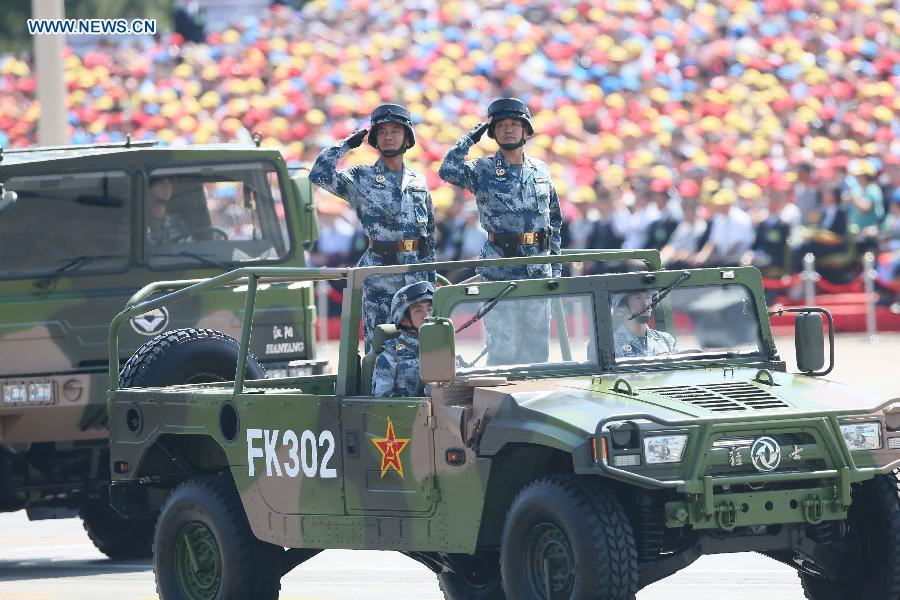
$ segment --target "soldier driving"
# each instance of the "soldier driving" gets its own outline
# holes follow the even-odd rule
[[[613,336],[616,358],[647,357],[673,353],[677,351],[676,339],[668,333],[656,330],[649,327],[651,316],[650,305],[654,295],[649,291],[636,291],[616,295],[613,300],[613,311],[618,313],[624,317],[624,321],[615,330]]]
[[[185,221],[179,216],[168,210],[168,204],[172,197],[174,186],[172,178],[168,177],[155,177],[150,180],[148,187],[149,196],[147,219],[147,232],[148,240],[151,245],[157,245],[171,243],[184,240],[189,237],[190,231]]]
[[[429,282],[420,282],[403,287],[395,294],[391,304],[391,319],[400,331],[400,335],[385,342],[382,352],[377,357],[373,374],[373,386],[372,395],[377,396],[424,396],[424,385],[419,376],[419,347],[418,330],[432,311],[432,301],[435,287]]]
[[[479,211],[481,223],[489,236],[480,253],[480,258],[494,258],[559,254],[561,245],[560,228],[562,222],[559,200],[546,164],[525,154],[523,147],[534,131],[529,109],[520,99],[504,98],[492,102],[488,109],[489,120],[478,125],[465,135],[447,152],[438,174],[445,181],[474,193]],[[502,303],[484,318],[488,349],[488,365],[545,362],[548,356],[549,324],[549,304],[536,302]],[[486,280],[560,277],[560,265],[541,264],[509,267],[481,267],[476,271]],[[465,157],[471,146],[477,143],[485,132],[498,143],[498,151],[493,157],[467,161]]]
[[[403,154],[416,143],[409,110],[395,104],[383,104],[372,112],[370,130],[360,129],[319,155],[310,173],[310,182],[351,203],[368,238],[368,249],[358,261],[357,266],[376,266],[434,262],[434,220],[432,202],[424,177],[404,164]],[[434,281],[433,271],[407,274],[370,276],[364,283],[362,307],[366,353],[370,350],[372,333],[376,325],[388,322],[390,302],[395,292],[403,286],[423,280]],[[339,170],[336,165],[349,150],[360,146],[368,132],[367,142],[377,150],[380,156],[373,166],[361,165]]]

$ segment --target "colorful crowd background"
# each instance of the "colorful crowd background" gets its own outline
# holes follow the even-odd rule
[[[365,124],[370,111],[381,102],[401,102],[413,112],[418,142],[406,158],[427,176],[441,228],[441,258],[467,257],[483,238],[470,199],[440,181],[436,173],[447,147],[481,119],[491,98],[516,95],[530,105],[537,133],[525,150],[549,164],[565,210],[567,245],[658,246],[671,263],[726,260],[796,271],[800,250],[839,257],[848,247],[877,249],[884,280],[899,279],[900,213],[900,15],[893,0],[590,0],[414,1],[314,0],[297,9],[279,5],[206,33],[204,43],[186,42],[180,34],[166,33],[145,40],[107,41],[80,53],[68,50],[64,60],[70,140],[79,143],[155,138],[169,145],[245,140],[258,131],[265,145],[281,146],[287,159],[310,164],[320,150]],[[39,111],[30,56],[0,56],[0,147],[35,144]],[[349,209],[323,193],[318,198],[327,239],[315,250],[319,262],[349,264],[359,245],[359,229]],[[786,252],[765,245],[783,221],[793,244]],[[365,145],[351,156],[354,162],[374,162],[375,153]],[[493,151],[485,142],[472,150],[473,158]]]

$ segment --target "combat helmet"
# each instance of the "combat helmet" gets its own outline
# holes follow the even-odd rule
[[[433,299],[435,288],[431,282],[425,281],[421,281],[403,287],[397,291],[394,295],[391,303],[390,312],[391,321],[399,328],[404,328],[401,323],[409,307],[418,302]]]
[[[517,98],[502,98],[494,101],[489,105],[488,110],[489,123],[487,131],[487,135],[493,140],[495,137],[495,126],[498,121],[508,118],[515,118],[523,121],[528,135],[534,135],[534,128],[530,111],[524,102]],[[524,138],[515,146],[518,147],[524,144]]]
[[[377,149],[377,130],[380,125],[387,122],[392,122],[397,123],[404,127],[406,134],[406,145],[399,150],[393,151],[380,151],[386,156],[395,156],[404,152],[415,145],[415,139],[410,112],[403,106],[396,104],[382,104],[373,111],[371,117],[371,122],[367,139],[369,145]]]

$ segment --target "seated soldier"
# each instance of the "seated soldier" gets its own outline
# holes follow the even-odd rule
[[[616,358],[629,357],[648,357],[669,354],[676,352],[676,341],[674,337],[667,333],[650,328],[648,324],[651,318],[650,304],[652,300],[652,295],[650,291],[638,291],[615,295],[613,299],[613,311],[618,313],[624,317],[624,322],[615,329],[613,337]]]
[[[173,179],[168,177],[155,177],[150,180],[148,190],[148,199],[147,230],[148,240],[151,245],[158,245],[183,241],[190,237],[190,231],[188,225],[180,216],[167,210],[169,203],[173,195],[174,183]]]
[[[435,287],[430,282],[424,281],[407,285],[396,292],[392,299],[390,312],[392,320],[400,331],[400,335],[385,342],[382,351],[377,357],[374,369],[372,395],[377,396],[424,396],[424,385],[419,376],[419,347],[418,330],[432,311],[432,301]]]

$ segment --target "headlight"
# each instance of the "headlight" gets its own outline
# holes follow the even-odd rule
[[[851,451],[866,450],[874,450],[882,447],[881,432],[881,427],[879,422],[865,422],[863,423],[853,423],[840,426],[841,432],[844,439]]]
[[[644,452],[647,464],[651,464],[672,463],[681,461],[686,447],[688,435],[653,435],[644,438]]]

